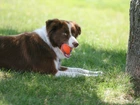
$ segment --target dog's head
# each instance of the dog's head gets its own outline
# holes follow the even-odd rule
[[[79,35],[81,34],[81,29],[79,25],[74,22],[70,21],[61,20],[55,19],[51,20],[46,21],[46,27],[49,39],[53,47],[59,47],[57,48],[61,49],[62,44],[67,44],[72,48],[76,48],[79,44],[77,40],[76,39],[78,36]]]

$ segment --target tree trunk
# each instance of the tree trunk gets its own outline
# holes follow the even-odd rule
[[[132,77],[132,81],[134,84],[135,94],[136,96],[140,96],[140,0],[131,0],[130,5],[130,32],[129,39],[128,50],[126,64],[126,70]]]

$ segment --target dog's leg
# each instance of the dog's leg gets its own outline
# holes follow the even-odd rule
[[[92,76],[99,76],[103,74],[103,72],[101,71],[91,71],[79,68],[67,68],[67,70],[65,71],[70,72],[75,72],[85,74]]]
[[[90,75],[76,72],[72,72],[64,71],[59,71],[54,75],[57,77],[63,76],[72,77],[85,76],[90,76]]]
[[[94,71],[96,72],[92,71],[91,71],[79,68],[65,68],[65,70],[61,70],[57,71],[58,72],[54,75],[58,77],[61,76],[75,77],[80,76],[97,76],[102,75],[102,72],[100,71]]]

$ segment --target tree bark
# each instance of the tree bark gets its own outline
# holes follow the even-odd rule
[[[140,96],[140,0],[131,0],[130,3],[130,15],[129,13],[130,17],[130,30],[129,37],[128,50],[126,62],[126,71],[130,74],[132,78],[132,82],[134,83],[135,94],[136,96]]]

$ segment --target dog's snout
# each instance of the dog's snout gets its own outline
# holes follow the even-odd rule
[[[74,42],[72,43],[74,47],[78,47],[79,44],[76,42]]]

